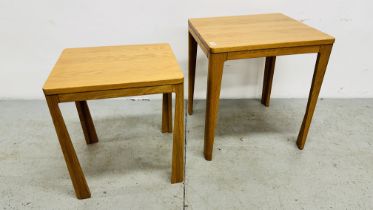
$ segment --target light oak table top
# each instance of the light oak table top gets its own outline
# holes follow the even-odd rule
[[[169,45],[167,44],[153,44],[149,45],[137,45],[117,46],[78,48],[65,49],[56,63],[43,88],[45,94],[49,95],[65,93],[71,93],[107,90],[129,88],[177,84],[183,82],[183,73]]]
[[[189,19],[189,28],[197,37],[204,46],[206,50],[211,53],[216,53],[237,51],[250,50],[255,50],[286,47],[319,45],[326,44],[330,44],[334,43],[334,37],[328,35],[289,17],[279,13],[274,14],[247,15],[243,16],[220,17],[204,18],[195,18]]]

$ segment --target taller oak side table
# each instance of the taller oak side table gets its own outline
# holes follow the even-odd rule
[[[54,67],[45,84],[43,89],[50,112],[77,198],[82,199],[90,197],[90,191],[73,146],[59,107],[59,103],[66,102],[75,102],[78,112],[86,142],[88,144],[97,143],[98,139],[86,100],[111,98],[151,94],[163,94],[162,113],[162,132],[172,132],[172,92],[176,95],[173,139],[171,183],[182,182],[184,174],[184,116],[183,75],[169,44],[153,44],[151,45],[139,45],[81,48],[65,49]]]
[[[211,160],[212,156],[214,137],[214,133],[217,120],[220,93],[224,62],[228,60],[242,59],[262,57],[266,57],[261,104],[269,106],[270,97],[275,64],[276,56],[285,55],[311,53],[318,53],[305,115],[299,133],[297,140],[297,145],[299,149],[303,149],[317,101],[320,90],[334,41],[334,37],[328,35],[282,14],[263,14],[259,15],[233,16],[227,17],[201,18],[189,19],[188,23],[189,27],[189,61],[188,68],[189,72],[188,93],[188,112],[191,116],[193,112],[193,105],[197,43],[208,58],[208,71],[207,88],[204,143],[204,155],[206,160]]]

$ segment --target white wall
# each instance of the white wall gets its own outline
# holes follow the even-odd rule
[[[169,42],[173,48],[186,76],[187,76],[187,17],[200,17],[281,12],[304,22],[336,37],[336,41],[321,93],[321,97],[373,97],[373,55],[371,49],[373,45],[373,3],[369,0],[318,0],[310,1],[288,0],[204,0],[188,0],[184,1],[166,0],[151,1],[139,0],[134,1],[114,0],[62,0],[58,1],[48,0],[0,0],[0,98],[42,98],[41,88],[62,49],[68,47],[74,47],[144,43]],[[315,55],[295,55],[297,56],[278,57],[273,87],[272,96],[282,98],[307,97],[315,60]],[[222,98],[251,98],[260,96],[264,63],[264,58],[226,62],[223,79]],[[207,63],[206,58],[199,49],[197,68],[196,93],[197,98],[204,98],[206,89]]]

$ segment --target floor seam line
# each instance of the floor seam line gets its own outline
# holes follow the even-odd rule
[[[186,108],[187,103],[183,102],[185,103],[184,110],[184,174],[183,191],[183,210],[187,209],[186,208],[186,164],[187,146],[187,106]]]

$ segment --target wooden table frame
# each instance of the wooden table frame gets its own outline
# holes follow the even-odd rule
[[[276,56],[297,54],[314,53],[318,54],[309,95],[306,111],[297,139],[297,147],[302,150],[304,147],[312,118],[318,98],[322,83],[329,59],[333,44],[323,44],[303,46],[273,48],[265,49],[224,52],[218,52],[214,53],[189,23],[189,44],[188,73],[189,77],[188,88],[188,112],[191,116],[193,112],[194,84],[195,80],[196,57],[197,51],[197,43],[208,58],[208,74],[207,85],[206,108],[205,125],[204,148],[204,155],[206,160],[212,160],[212,155],[214,139],[214,135],[217,119],[220,93],[224,62],[229,60],[255,58],[262,57],[266,57],[265,70],[263,84],[263,89],[261,103],[266,106],[269,106],[272,83],[274,71]]]
[[[55,128],[67,166],[77,198],[82,199],[91,197],[90,191],[72,143],[61,112],[59,107],[59,103],[66,102],[75,102],[78,112],[81,124],[87,144],[97,143],[98,139],[86,100],[100,99],[151,94],[163,94],[162,113],[162,132],[172,132],[172,93],[175,93],[175,112],[172,155],[172,164],[171,183],[183,182],[184,173],[184,102],[183,83],[178,84],[154,86],[150,87],[131,88],[97,91],[58,94],[50,95],[45,94],[46,99]]]

